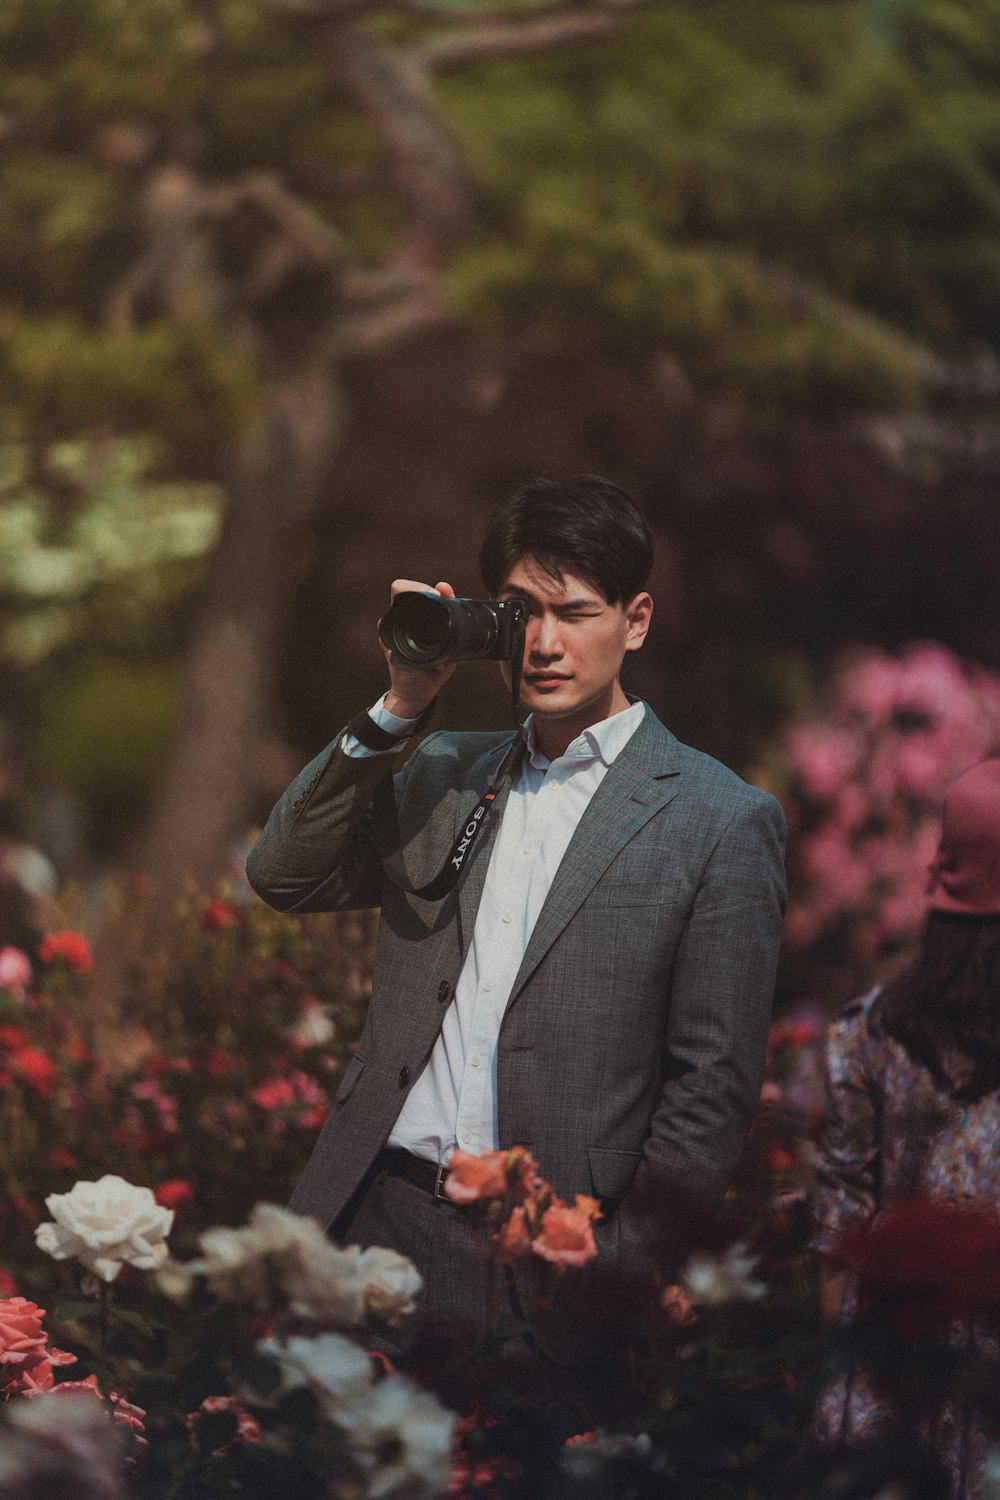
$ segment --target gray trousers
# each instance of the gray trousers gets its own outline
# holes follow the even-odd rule
[[[487,1330],[487,1304],[492,1300],[495,1326],[521,1314],[512,1280],[501,1268],[492,1272],[484,1257],[484,1232],[475,1211],[435,1197],[425,1190],[385,1171],[379,1171],[333,1227],[334,1236],[342,1245],[384,1246],[410,1257],[425,1282],[417,1301],[417,1312],[379,1333],[374,1342],[388,1357],[405,1365],[407,1353],[417,1341],[440,1338],[471,1355],[480,1345]],[[528,1347],[521,1338],[503,1352],[515,1354],[517,1343],[527,1352]]]

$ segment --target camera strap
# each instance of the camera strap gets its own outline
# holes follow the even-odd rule
[[[393,781],[391,776],[381,783],[375,794],[378,821],[389,828],[392,848],[380,851],[386,872],[394,883],[409,894],[431,902],[441,900],[456,887],[481,830],[485,826],[508,777],[514,779],[525,745],[524,733],[519,730],[506,750],[488,786],[473,811],[466,819],[440,871],[432,880],[421,886],[414,886],[407,876],[401,853]]]
[[[442,900],[457,885],[479,834],[488,819],[508,777],[516,776],[525,747],[522,712],[520,706],[520,689],[526,633],[526,610],[519,608],[514,618],[514,640],[511,661],[511,689],[514,714],[519,726],[514,738],[504,754],[488,787],[463,825],[439,873],[429,882],[419,887],[412,884],[406,874],[401,854],[393,777],[389,776],[376,790],[374,800],[380,822],[391,830],[391,847],[380,852],[384,867],[395,884],[407,893],[429,901]],[[348,728],[367,748],[377,751],[398,746],[399,741],[375,724],[368,714],[364,714],[351,721]],[[411,729],[412,735],[424,728],[433,708],[433,703]]]

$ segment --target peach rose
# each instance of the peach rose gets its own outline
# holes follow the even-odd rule
[[[444,1184],[444,1193],[454,1202],[463,1204],[505,1197],[507,1190],[507,1153],[502,1151],[488,1152],[479,1155],[456,1150],[449,1161],[449,1172]]]
[[[698,1315],[694,1308],[690,1297],[682,1286],[675,1284],[671,1284],[664,1287],[659,1300],[661,1309],[666,1313],[668,1320],[678,1326],[689,1326],[698,1320]]]
[[[532,1241],[525,1208],[519,1204],[513,1210],[509,1218],[503,1225],[496,1238],[496,1259],[498,1263],[510,1265],[521,1263],[531,1255]]]
[[[444,1193],[455,1203],[468,1203],[512,1196],[515,1201],[525,1201],[537,1186],[538,1170],[536,1161],[524,1147],[516,1146],[506,1151],[488,1152],[477,1155],[456,1150],[449,1161],[449,1174],[444,1185]]]
[[[540,1235],[531,1243],[533,1252],[561,1269],[567,1266],[581,1267],[597,1257],[598,1253],[593,1233],[593,1222],[601,1217],[598,1200],[578,1193],[573,1207],[557,1198],[542,1216]]]

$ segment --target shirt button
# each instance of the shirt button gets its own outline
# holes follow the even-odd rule
[[[472,1138],[470,1131],[463,1132],[461,1137],[462,1143],[466,1145],[470,1143]]]
[[[511,912],[504,912],[502,915],[502,921],[508,924],[512,922],[513,916]]]
[[[532,854],[534,849],[534,844],[529,840],[522,845],[522,853],[526,855]]]
[[[479,1067],[481,1062],[481,1055],[477,1053],[472,1056],[471,1060],[472,1066]]]
[[[481,987],[484,991],[489,992],[493,991],[494,985],[492,980],[483,980]]]
[[[400,1070],[398,1077],[398,1087],[405,1088],[409,1083],[412,1075],[409,1066],[403,1066]]]

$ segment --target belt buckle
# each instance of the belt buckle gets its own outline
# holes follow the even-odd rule
[[[437,1163],[437,1171],[434,1186],[432,1192],[432,1196],[435,1202],[440,1201],[447,1201],[442,1190],[444,1180],[448,1170],[447,1165],[443,1162]]]

